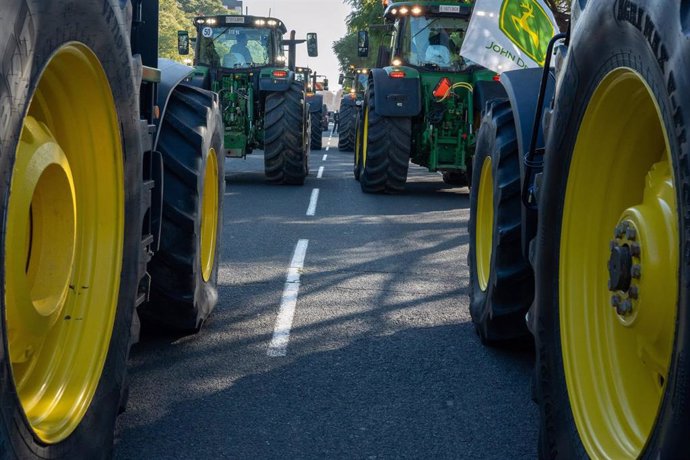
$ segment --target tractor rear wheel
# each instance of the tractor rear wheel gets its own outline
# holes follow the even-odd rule
[[[222,121],[217,97],[213,93],[181,83],[172,93],[162,123],[158,146],[164,161],[164,193],[160,247],[148,265],[152,279],[151,301],[140,309],[142,319],[148,326],[185,331],[198,331],[218,301],[217,283],[224,186],[223,162],[224,158]]]
[[[374,88],[370,87],[363,111],[362,152],[362,165],[360,177],[360,185],[363,192],[368,193],[398,193],[404,190],[408,172],[411,144],[411,122],[410,118],[380,116],[376,113],[374,103]]]
[[[322,150],[322,146],[323,128],[322,111],[321,110],[314,112],[310,112],[311,124],[311,150]]]
[[[687,217],[690,209],[687,127],[690,110],[690,81],[687,70],[690,48],[678,14],[680,6],[667,2],[663,9],[654,1],[622,2],[603,0],[587,3],[574,29],[547,140],[536,257],[537,289],[534,326],[537,350],[536,396],[540,404],[540,452],[543,458],[674,458],[686,456],[690,409],[690,359],[690,301],[687,287],[690,282],[690,225]],[[591,39],[595,36],[611,37],[592,46]]]
[[[359,181],[360,179],[362,167],[363,139],[364,126],[363,125],[363,111],[357,111],[356,120],[355,127],[356,125],[355,144],[355,150],[353,158],[354,160],[354,166],[353,171],[355,180]]]
[[[470,191],[470,215],[469,226],[470,243],[468,259],[470,270],[470,313],[478,334],[484,344],[488,344],[528,336],[525,317],[533,299],[533,273],[521,250],[521,226],[520,161],[512,109],[508,99],[490,103],[478,134],[476,152],[474,159],[472,187]]]
[[[129,3],[108,0],[99,3],[67,0],[49,2],[4,0],[0,17],[0,55],[5,56],[0,89],[0,187],[2,222],[0,247],[3,255],[0,316],[0,458],[99,458],[111,456],[115,420],[123,400],[136,292],[144,268],[140,266],[142,198],[142,157],[135,75],[140,74],[129,52],[129,31],[125,26]]]
[[[357,107],[354,103],[343,100],[340,107],[338,133],[339,138],[338,143],[338,148],[340,152],[353,151],[355,146],[355,136]]]
[[[305,146],[305,111],[303,86],[298,82],[294,82],[287,91],[270,93],[266,98],[266,111],[264,119],[264,151],[265,173],[268,180],[275,183],[300,185],[304,184],[308,169],[308,158]]]

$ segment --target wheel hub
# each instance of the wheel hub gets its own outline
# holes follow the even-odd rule
[[[609,275],[608,288],[611,293],[611,306],[615,308],[618,315],[625,317],[633,313],[635,301],[639,296],[639,288],[638,281],[641,275],[641,266],[640,262],[641,250],[639,243],[635,242],[638,233],[634,223],[629,220],[623,220],[616,228],[614,232],[614,238],[610,243],[610,257],[608,263],[608,271]]]

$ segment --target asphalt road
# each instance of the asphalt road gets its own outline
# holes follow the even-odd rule
[[[131,393],[127,411],[117,421],[115,457],[119,459],[235,458],[242,459],[377,459],[400,458],[449,459],[502,459],[535,458],[537,445],[537,409],[530,399],[531,351],[483,348],[475,334],[468,314],[467,223],[469,214],[468,189],[446,187],[440,176],[411,165],[406,192],[395,196],[364,195],[352,175],[352,154],[337,151],[337,137],[324,136],[324,150],[311,152],[311,173],[303,188],[265,184],[261,151],[244,160],[226,160],[227,179],[218,306],[201,334],[184,337],[149,337],[136,346],[130,361]],[[299,290],[286,348],[271,346],[277,319],[289,317],[290,295]],[[303,267],[292,259],[297,246],[305,248]],[[316,187],[319,191],[313,216],[306,215]]]

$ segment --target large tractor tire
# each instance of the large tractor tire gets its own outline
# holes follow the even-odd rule
[[[354,101],[350,102],[343,100],[340,107],[338,133],[338,149],[343,152],[354,151],[355,143],[356,117],[357,115],[357,107],[354,103]]]
[[[540,453],[543,458],[683,458],[688,456],[688,428],[690,424],[690,359],[690,257],[690,195],[687,191],[690,183],[688,128],[690,112],[690,50],[687,2],[598,0],[588,2],[573,32],[549,131],[536,250],[536,286],[535,333],[537,352],[535,397],[540,403]]]
[[[505,99],[491,104],[478,133],[473,170],[474,175],[470,192],[470,218],[468,227],[470,238],[468,261],[470,269],[470,312],[477,332],[483,343],[488,344],[525,337],[529,334],[525,321],[525,315],[532,303],[534,282],[531,268],[523,257],[521,249],[521,212],[520,163],[513,113],[509,101]]]
[[[323,119],[322,111],[320,110],[315,112],[310,112],[311,126],[311,144],[311,150],[322,150],[323,125]]]
[[[359,181],[360,179],[362,167],[363,139],[364,126],[363,125],[364,120],[362,111],[358,111],[356,116],[355,153],[353,157],[354,161],[354,166],[353,171],[355,180]]]
[[[286,92],[273,92],[266,97],[266,112],[264,120],[264,149],[265,175],[270,182],[285,184],[303,185],[308,171],[308,154],[305,139],[305,111],[303,86],[298,82],[294,82]]]
[[[362,152],[361,158],[362,166],[359,180],[362,191],[366,193],[398,193],[403,191],[407,178],[411,145],[411,119],[404,117],[385,117],[376,113],[374,103],[374,89],[371,85],[363,111]]]
[[[140,309],[142,319],[148,327],[187,331],[199,331],[218,301],[217,284],[224,189],[224,176],[223,125],[217,97],[214,93],[181,83],[172,93],[161,126],[158,148],[164,158],[163,207],[160,246],[149,264],[149,271],[152,277],[150,302]]]
[[[129,1],[84,2],[80,0],[43,1],[3,0],[0,16],[0,55],[4,56],[0,92],[0,189],[2,217],[1,245],[3,258],[0,311],[0,458],[45,459],[105,458],[111,456],[115,421],[124,393],[136,290],[144,270],[140,270],[142,198],[142,151],[135,75],[141,71],[131,57],[126,17],[131,14]]]

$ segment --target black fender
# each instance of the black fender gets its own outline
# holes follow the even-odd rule
[[[158,68],[161,73],[161,80],[158,86],[158,93],[156,103],[160,110],[160,116],[156,123],[159,128],[165,116],[167,105],[174,88],[194,72],[193,68],[168,59],[158,58]],[[153,148],[156,151],[160,130],[158,128],[155,136]]]
[[[282,69],[262,69],[259,79],[259,91],[276,92],[283,92],[288,90],[295,79],[295,73],[291,70],[287,70],[287,76],[283,78],[273,77],[273,70],[284,70]]]
[[[538,98],[543,72],[543,68],[533,68],[503,72],[500,80],[509,99],[514,117],[520,161],[520,178],[521,190],[525,180],[525,166],[523,160],[530,147]],[[521,243],[523,256],[528,258],[530,241],[536,236],[537,226],[537,212],[523,206],[521,222]],[[550,73],[547,83],[544,101],[545,110],[547,109],[553,99],[555,88],[555,77]],[[537,149],[543,149],[545,145],[541,119],[538,124]]]
[[[481,117],[484,115],[487,107],[487,103],[496,99],[506,98],[507,96],[505,89],[498,81],[488,80],[479,80],[474,83],[473,102],[474,110],[479,112]]]
[[[317,94],[306,97],[306,101],[309,105],[309,112],[311,113],[318,112],[322,111],[323,105],[323,95]]]
[[[518,146],[521,158],[527,153],[530,145],[540,85],[544,69],[538,68],[532,68],[504,72],[501,76],[501,82],[510,101],[516,126]],[[549,106],[554,97],[555,81],[553,74],[549,74],[544,101],[545,110]],[[536,148],[544,148],[544,137],[541,123],[539,123],[539,131]],[[523,165],[521,161],[521,176],[523,176]]]
[[[374,105],[376,113],[382,116],[395,117],[412,117],[418,115],[422,109],[420,78],[417,70],[409,67],[396,66],[396,67],[375,68],[371,70],[369,78],[370,84],[373,84],[375,89],[375,103]],[[394,78],[389,75],[393,70],[398,71],[403,71],[406,75],[402,78]]]

